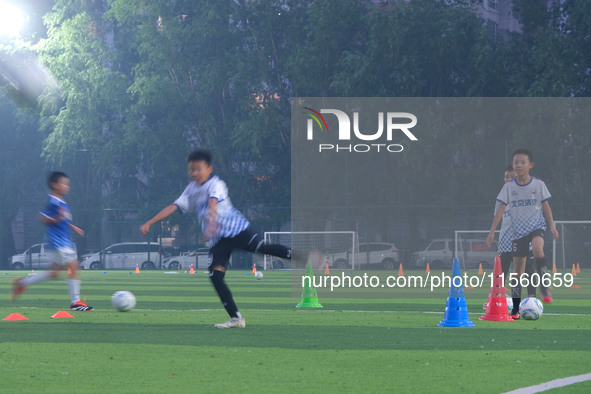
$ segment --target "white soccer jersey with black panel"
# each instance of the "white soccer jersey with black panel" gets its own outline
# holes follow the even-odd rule
[[[201,185],[194,181],[189,184],[181,195],[174,203],[184,213],[196,213],[201,224],[203,232],[207,232],[209,209],[209,200],[214,197],[218,202],[216,209],[217,217],[216,215],[217,227],[215,232],[209,240],[210,247],[214,246],[221,238],[231,238],[237,235],[249,227],[250,223],[232,204],[228,194],[228,190],[226,184],[217,176],[213,176]]]
[[[507,206],[510,211],[511,223],[509,231],[513,241],[528,235],[532,232],[539,229],[545,230],[546,226],[542,206],[543,202],[549,200],[551,196],[544,182],[538,178],[532,177],[527,184],[520,185],[515,179],[506,183],[497,197],[497,201]]]

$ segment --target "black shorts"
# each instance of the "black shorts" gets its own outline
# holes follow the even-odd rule
[[[214,266],[220,266],[226,268],[230,259],[233,249],[242,249],[250,252],[254,252],[262,241],[261,240],[259,234],[255,232],[249,227],[234,237],[230,238],[221,238],[214,246],[210,248],[209,255],[209,265],[208,270],[212,271]]]
[[[530,244],[535,237],[539,236],[544,238],[545,234],[545,231],[541,229],[538,229],[525,236],[519,239],[513,241],[512,244],[513,257],[527,257],[529,254],[529,248]]]

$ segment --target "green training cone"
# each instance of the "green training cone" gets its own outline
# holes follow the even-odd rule
[[[316,288],[311,285],[312,279],[304,281],[306,282],[302,293],[301,302],[295,306],[297,308],[322,308],[323,306],[319,303]],[[306,267],[306,276],[313,279],[313,273],[311,265],[308,260]]]

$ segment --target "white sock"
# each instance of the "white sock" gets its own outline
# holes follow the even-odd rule
[[[236,314],[239,319],[243,319],[242,314],[241,316],[240,312],[236,312]]]
[[[51,279],[51,272],[45,271],[34,275],[28,276],[20,280],[19,283],[20,286],[29,286],[37,282],[46,280]]]
[[[79,301],[80,301],[80,280],[68,279],[68,285],[71,298],[71,303],[74,304]]]

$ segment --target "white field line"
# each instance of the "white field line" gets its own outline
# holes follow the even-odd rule
[[[557,379],[537,385],[522,388],[512,391],[505,393],[506,394],[526,394],[537,393],[549,390],[566,386],[578,383],[591,380],[591,373]]]

